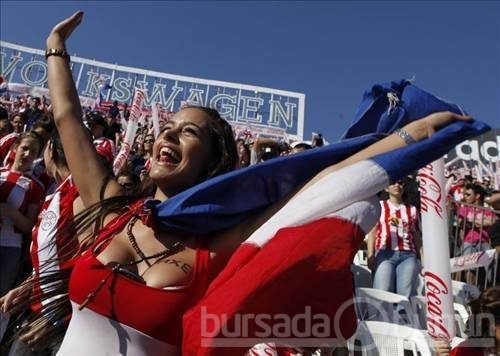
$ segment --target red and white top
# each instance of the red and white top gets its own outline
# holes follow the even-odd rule
[[[15,208],[23,214],[26,214],[30,204],[34,204],[39,205],[43,197],[43,188],[39,182],[24,175],[20,172],[10,170],[6,168],[0,168],[0,203],[8,203],[11,207]],[[22,248],[22,234],[14,225],[13,221],[8,217],[0,216],[0,246],[5,247],[13,247]]]
[[[38,275],[42,272],[44,273],[56,271],[66,267],[65,265],[60,265],[55,258],[61,255],[76,251],[78,244],[76,240],[74,230],[65,230],[66,226],[73,220],[73,203],[79,194],[73,181],[71,175],[62,182],[53,194],[47,196],[39,214],[37,222],[32,231],[31,259],[34,270],[34,289],[38,291],[43,291],[44,286],[40,286]],[[38,310],[43,306],[39,303],[35,303],[31,306],[33,310]],[[74,239],[73,243],[72,245],[70,239]]]
[[[213,272],[210,265],[210,252],[200,240],[196,249],[196,257],[191,279],[186,285],[163,288],[155,288],[135,281],[119,273],[114,274],[110,266],[102,264],[97,258],[102,244],[124,227],[133,214],[142,207],[142,201],[138,201],[128,211],[114,219],[100,231],[95,244],[77,259],[69,281],[69,294],[73,308],[72,318],[58,355],[92,354],[168,355],[179,354],[182,340],[182,317],[187,310],[195,305],[207,289]],[[95,298],[81,311],[79,307],[91,292],[96,291],[101,282],[105,284],[96,293]]]
[[[376,251],[382,250],[407,251],[416,252],[414,241],[415,233],[421,232],[419,214],[415,206],[403,204],[396,205],[389,200],[380,201],[381,209],[381,214],[377,226],[377,230],[375,244]]]
[[[13,132],[6,135],[0,139],[0,156],[2,160],[2,166],[10,167],[15,159],[15,151],[13,150],[13,146],[16,140],[20,134]]]

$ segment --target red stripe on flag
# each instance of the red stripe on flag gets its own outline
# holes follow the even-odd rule
[[[364,232],[355,225],[337,218],[323,218],[302,226],[283,228],[262,248],[249,244],[244,244],[237,250],[224,270],[212,284],[203,300],[195,307],[185,314],[184,325],[183,353],[190,355],[229,355],[242,354],[250,348],[246,345],[239,347],[223,347],[213,346],[222,339],[229,340],[224,330],[234,331],[245,315],[269,315],[273,320],[266,319],[265,323],[272,329],[275,325],[283,323],[281,319],[275,318],[278,314],[286,314],[291,318],[304,312],[308,306],[312,315],[326,314],[329,318],[330,328],[328,338],[341,337],[348,338],[356,329],[356,316],[351,300],[353,296],[353,282],[350,266],[364,236]],[[242,329],[240,338],[260,338],[264,330],[254,317],[250,318]],[[335,315],[344,303],[345,308],[341,314]],[[214,347],[201,347],[206,342]],[[290,335],[291,339],[302,336]],[[299,321],[299,327],[306,325]],[[215,335],[206,337],[208,332]],[[318,320],[314,319],[311,328]],[[335,316],[339,318],[334,325]]]

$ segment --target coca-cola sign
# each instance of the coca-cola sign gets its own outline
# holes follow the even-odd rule
[[[427,330],[430,336],[434,338],[450,340],[451,336],[446,325],[450,316],[454,321],[454,315],[446,315],[443,307],[446,303],[445,298],[451,297],[449,289],[443,279],[442,279],[436,274],[429,271],[425,271],[424,276],[427,304]]]
[[[420,170],[418,174],[419,182],[419,186],[421,202],[421,209],[422,211],[431,213],[433,210],[442,220],[443,216],[442,200],[443,198],[442,192],[442,188],[437,177],[435,176],[432,164],[429,164]]]

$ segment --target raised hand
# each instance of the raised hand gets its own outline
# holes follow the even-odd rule
[[[458,120],[465,121],[473,119],[469,116],[461,115],[448,111],[441,112],[437,112],[429,115],[419,120],[414,121],[405,126],[405,128],[412,137],[417,141],[427,138],[431,136],[442,127],[447,125],[453,122]]]
[[[471,116],[461,115],[452,112],[446,111],[444,112],[437,112],[429,115],[423,119],[427,122],[428,136],[429,137],[436,131],[441,127],[446,125],[454,121],[460,120],[465,121],[473,119]]]
[[[84,14],[82,11],[78,11],[71,16],[62,21],[53,27],[47,39],[46,43],[48,48],[65,48],[65,42],[80,23],[82,19]]]

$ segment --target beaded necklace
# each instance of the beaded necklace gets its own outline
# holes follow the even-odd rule
[[[134,215],[127,224],[127,236],[132,246],[140,257],[140,259],[121,264],[116,262],[115,261],[109,273],[103,278],[95,289],[87,295],[85,299],[79,307],[79,310],[84,309],[89,303],[93,301],[97,294],[102,288],[113,274],[122,274],[138,282],[146,284],[145,283],[144,279],[128,270],[127,267],[136,265],[144,261],[148,265],[148,269],[165,258],[185,248],[184,244],[179,241],[174,242],[172,245],[157,253],[147,256],[143,252],[139,247],[135,238],[132,232],[133,227],[139,216]],[[157,259],[152,263],[149,261],[155,259]]]

